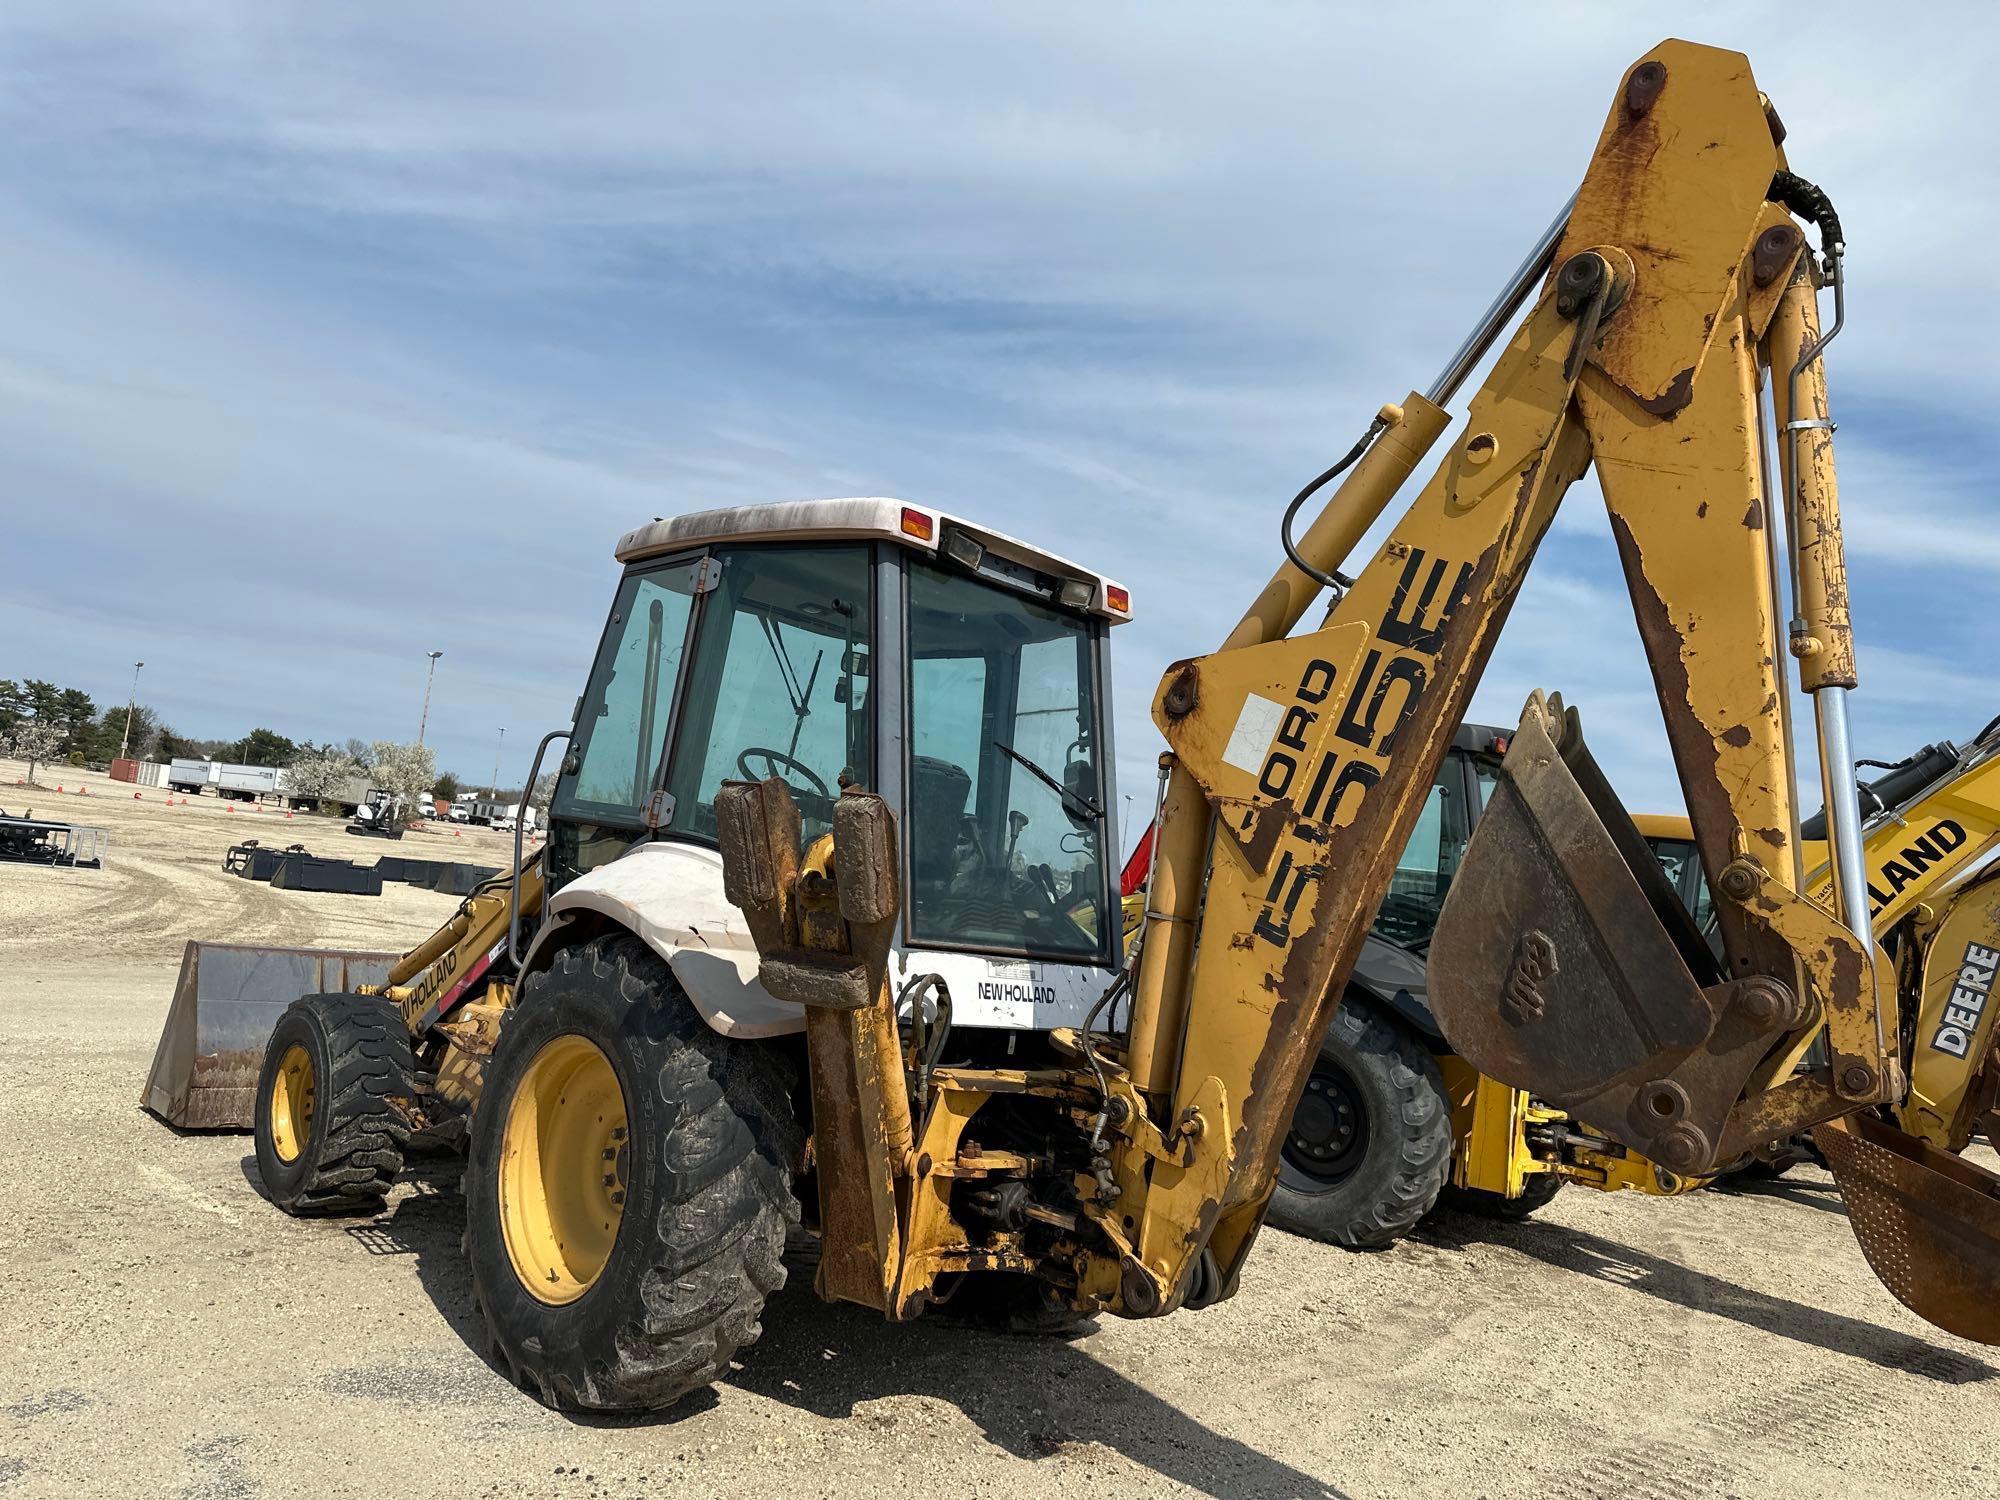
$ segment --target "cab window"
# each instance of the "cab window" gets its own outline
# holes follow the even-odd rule
[[[868,703],[870,652],[870,549],[864,545],[747,547],[717,551],[720,583],[702,604],[668,784],[674,805],[668,825],[674,832],[710,841],[716,837],[715,796],[725,780],[783,779],[799,807],[807,840],[830,830],[833,805],[844,777],[866,783],[873,773]]]
[[[1457,757],[1448,755],[1441,765],[1439,779],[1431,787],[1414,830],[1397,863],[1373,929],[1376,935],[1400,946],[1419,950],[1427,944],[1437,923],[1453,876],[1463,858],[1470,828],[1457,768]]]
[[[684,560],[630,571],[621,581],[580,708],[572,742],[565,757],[552,808],[558,866],[572,875],[622,854],[642,825],[644,805],[654,786],[667,736],[693,608],[696,563]]]
[[[1083,618],[969,574],[914,560],[908,570],[909,661],[906,681],[909,742],[907,831],[910,934],[916,942],[1073,961],[1104,960],[1113,935],[1102,845],[1105,830],[1094,662],[1096,627]]]

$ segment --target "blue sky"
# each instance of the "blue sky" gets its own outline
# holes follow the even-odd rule
[[[1995,20],[1987,9],[1717,7],[1509,7],[734,5],[705,16],[658,5],[9,4],[0,27],[0,546],[16,562],[0,604],[0,675],[49,677],[115,702],[143,656],[143,694],[182,733],[413,738],[428,649],[443,649],[429,732],[444,765],[483,781],[502,725],[514,780],[540,732],[566,721],[611,593],[615,536],[653,514],[784,496],[891,493],[960,511],[1119,575],[1133,587],[1139,620],[1117,634],[1123,791],[1148,796],[1148,696],[1163,664],[1218,640],[1273,562],[1282,503],[1349,442],[1379,402],[1426,383],[1579,176],[1622,69],[1669,31],[1745,50],[1790,126],[1793,163],[1832,192],[1851,238],[1852,322],[1832,361],[1864,688],[1855,703],[1861,752],[1890,757],[1938,736],[1965,737],[2000,709],[1990,625],[2000,601],[2000,529],[1991,524],[1996,380],[1990,99]],[[1673,775],[1596,494],[1573,491],[1474,705],[1480,717],[1511,722],[1530,687],[1559,688],[1582,707],[1598,754],[1635,807],[1673,806]]]

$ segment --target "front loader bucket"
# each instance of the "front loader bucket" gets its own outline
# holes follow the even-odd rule
[[[255,1089],[268,1038],[283,1010],[303,994],[349,992],[357,985],[382,983],[400,954],[337,950],[256,947],[190,941],[186,946],[177,986],[140,1103],[172,1126],[197,1129],[251,1129]]]
[[[1950,1333],[1983,1343],[2000,1344],[2000,1178],[1862,1112],[1817,1126],[1813,1133],[1846,1203],[1850,1223],[1871,1269],[1900,1302],[1929,1322]]]

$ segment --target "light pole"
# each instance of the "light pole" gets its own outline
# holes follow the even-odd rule
[[[498,729],[499,742],[496,748],[496,759],[492,782],[489,786],[489,797],[497,799],[497,780],[504,748],[504,737],[506,730],[504,726]]]
[[[427,726],[428,708],[437,659],[443,654],[441,650],[428,651],[429,663],[418,741],[419,748],[423,745]]]
[[[145,663],[141,661],[135,664],[134,676],[128,700],[128,711],[121,743],[120,759],[126,759],[128,754],[130,733],[136,701],[136,685],[140,671]]]

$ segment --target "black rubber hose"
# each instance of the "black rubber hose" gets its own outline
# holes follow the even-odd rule
[[[1767,192],[1767,199],[1814,223],[1820,231],[1822,253],[1829,256],[1838,255],[1846,245],[1839,220],[1828,195],[1812,182],[1786,170],[1779,170],[1774,176]]]
[[[1295,497],[1285,511],[1281,528],[1281,539],[1286,554],[1291,563],[1309,577],[1338,596],[1353,586],[1354,580],[1337,570],[1331,573],[1321,571],[1302,557],[1294,541],[1292,529],[1298,511],[1312,495],[1350,468],[1367,450],[1377,435],[1388,425],[1378,417],[1373,420],[1361,439],[1335,464],[1308,483]]]

